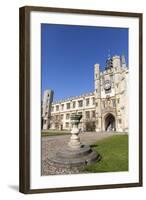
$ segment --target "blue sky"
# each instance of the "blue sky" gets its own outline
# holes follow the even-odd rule
[[[101,71],[104,69],[109,49],[111,56],[116,55],[120,55],[124,54],[128,63],[128,29],[124,28],[113,28],[101,27],[81,26],[61,25],[49,24],[41,24],[41,65],[42,73],[41,71],[42,85],[41,87],[42,91],[42,95],[45,89],[50,89],[54,90],[54,101],[72,96],[76,96],[84,93],[89,92],[94,90],[94,79],[93,81],[94,65],[95,63],[99,63]]]

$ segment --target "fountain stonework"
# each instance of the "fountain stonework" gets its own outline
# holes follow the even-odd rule
[[[62,174],[79,173],[81,169],[83,169],[85,166],[90,164],[98,160],[99,160],[100,156],[95,151],[90,148],[90,146],[82,144],[80,141],[79,133],[80,133],[78,126],[82,117],[82,115],[76,114],[72,114],[70,120],[71,118],[72,127],[70,141],[69,141],[67,146],[56,153],[56,156],[50,159],[49,160],[50,169],[53,169],[51,173],[54,174]]]

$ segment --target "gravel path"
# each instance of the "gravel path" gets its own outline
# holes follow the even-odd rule
[[[49,173],[47,164],[47,160],[50,158],[54,157],[56,154],[58,152],[67,145],[70,138],[70,135],[64,135],[60,136],[48,136],[42,137],[42,156],[42,175],[48,175]],[[100,133],[94,132],[87,132],[89,133],[84,133],[80,134],[80,139],[83,144],[89,145],[93,144],[97,141],[108,137],[112,135],[113,135],[113,133],[105,132],[107,133],[101,132]]]

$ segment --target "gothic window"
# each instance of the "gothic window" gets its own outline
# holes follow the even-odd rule
[[[67,109],[70,109],[70,103],[67,103]]]

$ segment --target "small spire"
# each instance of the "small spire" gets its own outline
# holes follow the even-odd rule
[[[121,63],[123,67],[126,67],[126,61],[124,51],[122,53],[121,59]]]
[[[106,65],[105,70],[109,69],[113,67],[112,62],[111,54],[110,53],[110,49],[108,49],[108,57],[106,61]]]

